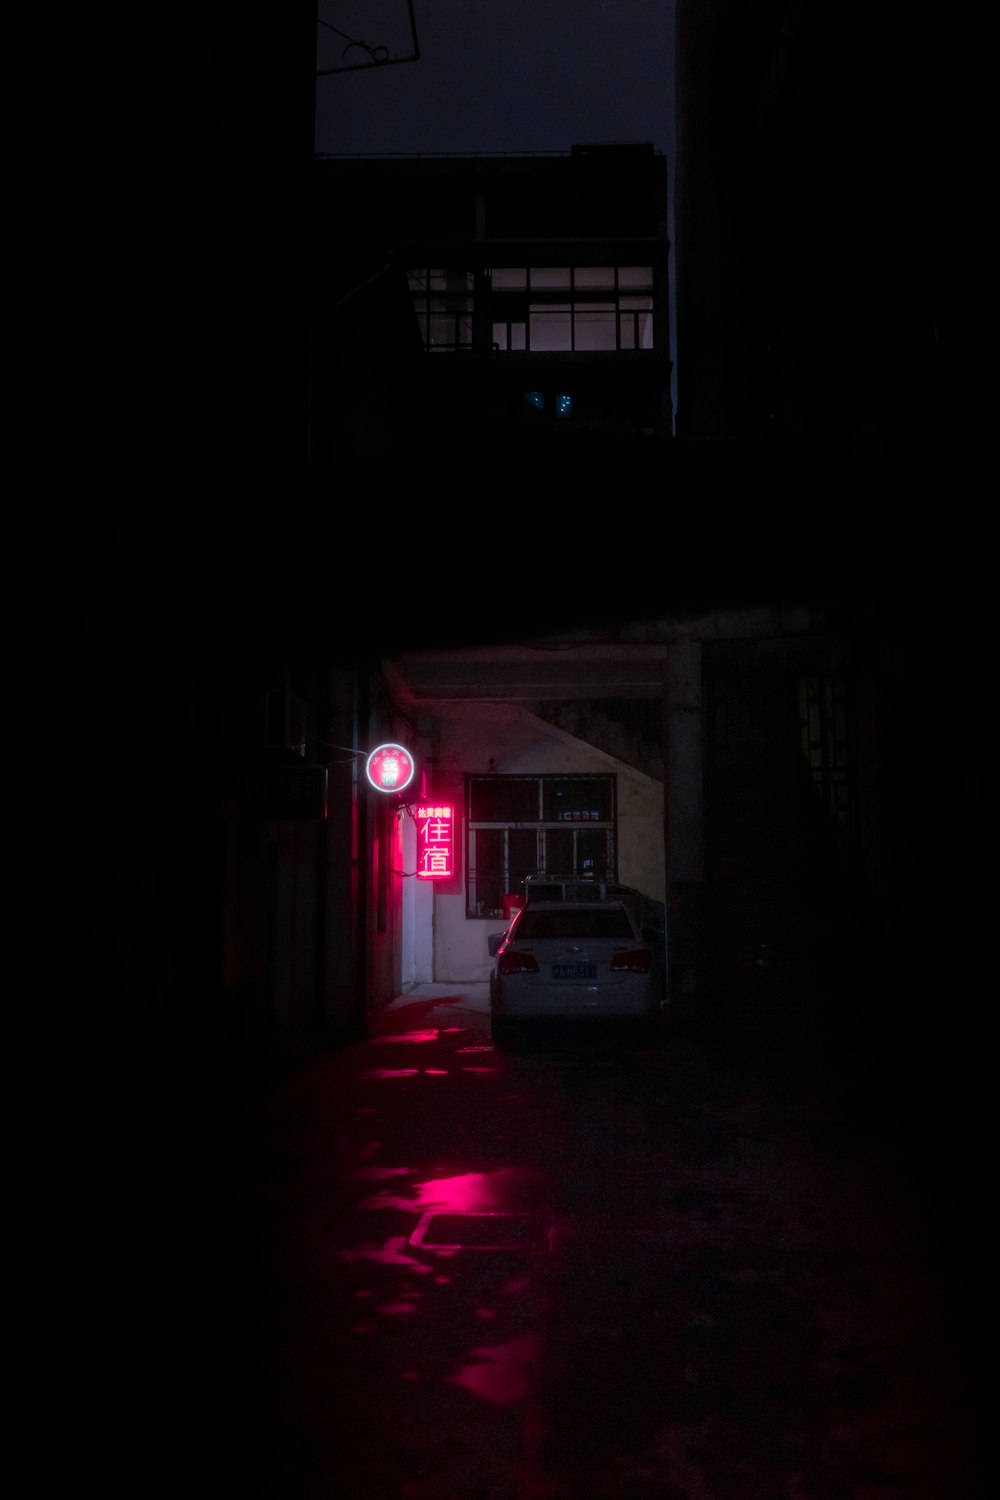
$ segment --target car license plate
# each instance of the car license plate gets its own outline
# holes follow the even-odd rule
[[[557,964],[553,965],[553,979],[593,979],[596,975],[596,966],[592,964]]]

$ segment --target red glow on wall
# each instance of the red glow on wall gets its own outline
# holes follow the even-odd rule
[[[386,743],[379,746],[369,754],[366,764],[366,774],[371,785],[380,791],[398,792],[408,786],[414,775],[415,767],[412,755],[400,744]]]
[[[450,880],[454,874],[454,805],[426,802],[417,806],[414,814],[417,827],[417,878],[429,880]]]

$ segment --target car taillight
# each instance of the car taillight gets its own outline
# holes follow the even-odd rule
[[[611,972],[619,972],[628,971],[638,973],[648,973],[651,969],[652,955],[650,949],[632,950],[614,953],[611,963]]]
[[[527,972],[539,972],[538,964],[533,954],[529,952],[508,950],[500,953],[498,957],[498,974],[503,975],[510,975]]]

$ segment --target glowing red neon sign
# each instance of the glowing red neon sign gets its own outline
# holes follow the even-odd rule
[[[454,874],[454,806],[447,804],[422,803],[416,807],[414,815],[417,826],[417,878],[430,880],[449,880]]]
[[[402,745],[386,743],[379,746],[369,754],[366,763],[366,774],[371,785],[380,791],[398,792],[408,786],[414,775],[415,767],[413,757]]]

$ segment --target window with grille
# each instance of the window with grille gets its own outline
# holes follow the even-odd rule
[[[468,776],[466,789],[468,845],[466,867],[467,918],[504,916],[504,895],[523,897],[525,877],[537,874],[577,879],[616,880],[616,781],[613,775]]]

